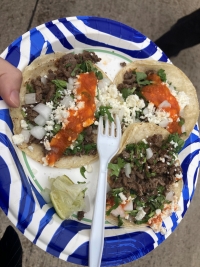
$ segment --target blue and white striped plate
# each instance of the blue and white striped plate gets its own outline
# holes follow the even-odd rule
[[[40,193],[44,188],[49,186],[48,177],[55,177],[62,174],[68,175],[74,182],[81,181],[82,177],[78,169],[70,170],[55,170],[51,168],[42,166],[29,158],[12,144],[12,124],[7,106],[1,98],[0,106],[0,206],[11,221],[27,238],[42,249],[63,260],[82,265],[88,265],[88,247],[94,197],[93,189],[96,185],[96,175],[98,167],[98,161],[92,165],[93,172],[87,174],[88,192],[90,199],[91,208],[81,223],[77,221],[75,215],[72,219],[63,221],[57,216],[53,207],[45,202]],[[71,17],[52,21],[34,28],[17,39],[0,55],[21,70],[39,56],[43,54],[59,51],[69,52],[78,47],[94,51],[102,58],[100,66],[112,80],[120,67],[120,62],[129,62],[133,60],[149,58],[162,61],[168,61],[166,55],[149,39],[137,31],[123,24],[108,19],[93,17]],[[199,151],[200,147],[198,126],[196,125],[179,156],[182,164],[184,185],[180,201],[181,210],[175,213],[164,221],[163,225],[167,230],[166,235],[156,234],[148,227],[133,230],[114,227],[106,223],[105,232],[105,243],[103,253],[102,266],[115,266],[133,261],[147,254],[164,241],[174,230],[180,222],[189,206],[194,193],[198,177],[199,163]]]

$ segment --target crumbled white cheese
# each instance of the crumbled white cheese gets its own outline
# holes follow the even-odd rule
[[[28,128],[28,125],[25,120],[21,120],[20,125],[21,123],[21,128],[26,129]]]
[[[178,143],[177,143],[172,140],[171,139],[170,144],[172,144],[174,147],[175,149],[178,145]]]
[[[178,178],[182,178],[183,177],[182,173],[178,173],[180,174],[176,174],[175,177]]]
[[[43,143],[45,147],[46,150],[50,151],[51,150],[51,146],[50,145],[49,140],[45,139]]]
[[[47,157],[44,157],[42,158],[43,166],[48,166],[48,162],[46,158]]]
[[[159,157],[160,161],[164,163],[165,162],[165,158],[160,157],[160,159]]]
[[[165,235],[167,231],[166,228],[162,227],[161,226],[160,233],[163,235]]]
[[[165,111],[162,109],[156,109],[156,108],[153,103],[150,102],[146,108],[144,110],[143,115],[139,118],[144,119],[148,119],[148,121],[156,124],[160,124],[162,122],[167,120],[168,122],[168,123],[173,121],[170,117],[170,113]]]
[[[77,108],[79,109],[83,109],[85,105],[85,102],[83,101],[79,101],[77,104]]]
[[[24,135],[22,134],[17,134],[19,135],[14,135],[13,134],[12,139],[15,145],[19,145],[23,143],[24,141]]]
[[[110,86],[106,86],[100,90],[99,91],[98,100],[96,97],[95,103],[96,101],[97,110],[98,112],[99,107],[102,106],[109,106],[112,108],[109,110],[112,114],[116,114],[120,116],[118,117],[122,117],[121,120],[123,119],[125,126],[129,126],[128,125],[137,121],[135,117],[136,117],[136,111],[142,111],[142,108],[144,108],[145,104],[143,99],[138,99],[140,98],[136,95],[132,95],[128,97],[127,98],[125,102],[122,96],[122,95],[118,90],[116,86],[117,85],[111,84]]]
[[[161,209],[156,209],[155,213],[156,211],[156,215],[162,214],[161,213]]]
[[[171,94],[175,97],[179,104],[181,110],[182,110],[188,105],[189,105],[190,98],[187,96],[185,92],[181,91],[177,91],[172,84],[170,84],[167,82],[166,84],[167,86],[170,90]]]

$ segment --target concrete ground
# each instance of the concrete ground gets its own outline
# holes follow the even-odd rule
[[[31,28],[54,19],[79,15],[86,15],[104,17],[120,21],[136,29],[146,35],[152,40],[155,40],[165,32],[181,17],[190,13],[200,7],[200,0],[162,0],[140,1],[134,0],[130,1],[118,0],[100,0],[102,1],[88,0],[77,1],[75,0],[62,0],[58,1],[54,0],[14,0],[10,1],[4,0],[0,0],[0,53],[14,40]],[[198,182],[195,194],[191,204],[184,218],[173,234],[163,243],[152,252],[137,261],[123,265],[125,267],[135,266],[140,267],[160,267],[158,266],[167,267],[171,266],[176,267],[196,267],[200,266],[200,233],[199,229],[200,215],[199,206],[200,186],[200,182]],[[23,267],[68,267],[72,267],[77,265],[60,260],[46,253],[34,245],[18,231],[21,241],[24,253],[23,258]],[[185,72],[194,84],[197,90],[198,96],[200,100],[200,45],[184,50],[176,57],[171,59],[173,63]],[[10,222],[2,211],[0,211],[0,238]]]

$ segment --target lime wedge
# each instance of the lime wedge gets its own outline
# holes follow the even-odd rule
[[[53,205],[59,217],[64,220],[65,219],[69,218],[74,212],[81,211],[84,207],[84,202],[85,204],[84,197],[85,196],[84,192],[86,185],[80,184],[75,184],[71,181],[69,177],[62,175],[64,176],[60,176],[55,179],[53,179],[51,188],[50,197]]]

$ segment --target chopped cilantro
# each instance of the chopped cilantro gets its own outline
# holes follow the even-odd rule
[[[86,179],[87,179],[85,175],[86,169],[83,165],[80,169],[80,172],[82,176]]]
[[[121,227],[123,225],[123,221],[121,217],[120,216],[119,214],[118,216],[118,227]]]
[[[185,121],[185,119],[181,117],[180,116],[180,121],[177,123],[181,126],[184,125]]]
[[[137,215],[138,211],[139,210],[132,210],[130,211],[126,211],[126,213],[128,213],[130,215],[135,217]]]
[[[111,211],[117,208],[121,203],[121,198],[120,197],[116,197],[115,195],[114,199],[114,203],[115,203],[106,213],[106,215],[110,215]]]
[[[111,122],[114,121],[114,120],[111,113],[110,113],[109,109],[113,108],[109,106],[100,106],[99,108],[99,112],[98,110],[95,114],[96,119],[99,119],[101,115],[102,116],[108,115],[106,116],[108,116],[108,120]]]
[[[96,143],[92,143],[94,144],[86,144],[84,147],[85,153],[87,154],[92,150],[96,150],[97,148],[97,147]]]
[[[136,80],[139,86],[140,85],[148,85],[152,83],[151,81],[147,80],[147,75],[143,72],[136,72]]]
[[[55,134],[59,132],[62,126],[61,124],[55,124],[53,128],[53,133]]]
[[[35,93],[35,90],[34,89],[31,85],[27,83],[26,85],[26,89],[27,93]]]
[[[94,72],[98,80],[99,80],[103,79],[103,75],[94,65],[90,60],[86,60],[88,61],[85,61],[81,63],[76,65],[71,74],[72,78],[73,77],[80,73]]]
[[[21,108],[21,113],[24,118],[27,116],[24,110],[22,109]]]
[[[53,97],[53,99],[52,99],[55,104],[57,104],[57,103],[60,97],[61,98],[63,96],[63,92],[66,87],[67,89],[67,82],[62,80],[52,80],[51,82],[55,84],[56,86],[56,91]]]
[[[173,148],[173,152],[175,153],[179,153],[182,148],[184,144],[184,140],[183,140],[179,137],[178,133],[175,133],[171,134],[168,136],[167,143],[170,143],[172,141],[177,144],[177,146]]]
[[[113,196],[117,196],[119,193],[123,192],[123,187],[119,188],[116,188],[111,190],[111,192]]]
[[[65,150],[64,154],[67,155],[76,155],[77,153],[82,154],[89,154],[92,150],[96,151],[97,150],[97,146],[96,143],[83,144],[84,139],[84,135],[85,133],[83,132],[79,134],[76,140],[73,144],[73,148],[70,148],[70,147]]]
[[[127,97],[133,94],[136,89],[136,87],[131,88],[133,89],[127,88],[125,88],[121,90],[122,96],[126,101],[126,99]]]
[[[114,175],[118,177],[121,170],[125,165],[126,163],[123,159],[119,157],[117,160],[117,164],[109,163],[108,165],[108,169],[112,170],[111,171],[111,176]]]
[[[166,82],[166,75],[165,70],[161,69],[159,70],[158,70],[157,74],[163,82]]]
[[[57,79],[58,80],[52,80],[52,81],[56,86],[58,89],[62,89],[62,90],[66,88],[67,88],[67,82],[66,81]]]

